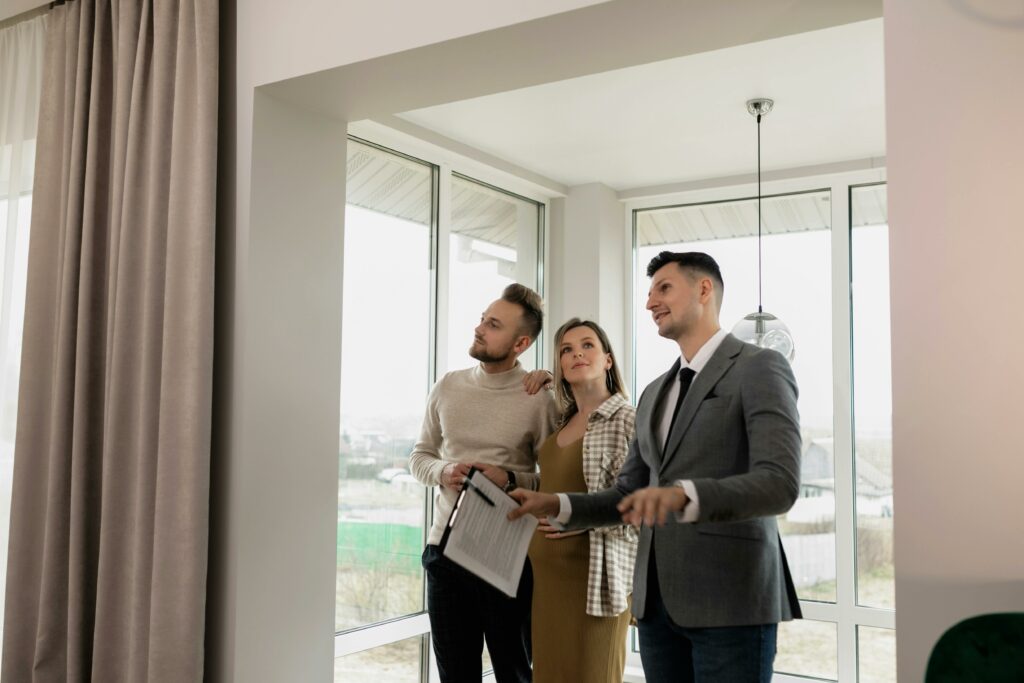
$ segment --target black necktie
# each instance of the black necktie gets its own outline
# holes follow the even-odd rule
[[[678,375],[680,384],[679,393],[670,424],[669,435],[670,436],[675,421],[678,415],[680,408],[696,374],[693,369],[686,367],[679,370]]]

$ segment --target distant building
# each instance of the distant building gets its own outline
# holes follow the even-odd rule
[[[811,440],[802,456],[800,497],[786,516],[788,521],[796,523],[817,523],[835,521],[835,506],[834,440],[830,437]],[[890,473],[883,472],[865,456],[858,453],[855,460],[855,470],[857,481],[857,514],[866,516],[893,517],[893,493]]]

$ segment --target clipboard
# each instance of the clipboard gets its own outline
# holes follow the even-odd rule
[[[446,523],[439,547],[444,556],[509,596],[516,597],[530,542],[539,523],[533,516],[525,516],[514,521],[507,520],[507,513],[520,505],[493,483],[478,468],[471,468]]]

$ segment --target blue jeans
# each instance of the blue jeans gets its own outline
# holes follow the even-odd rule
[[[485,640],[489,651],[497,683],[527,683],[532,680],[530,639],[531,629],[530,618],[533,583],[531,563],[526,561],[516,598],[509,597],[445,557],[437,545],[427,545],[421,557],[427,580],[427,598],[433,648],[441,680],[445,683],[479,683],[482,677],[481,655]]]
[[[651,569],[648,575],[645,615],[638,623],[641,659],[647,683],[770,683],[776,649],[777,624],[729,627],[687,628],[676,625],[667,613],[660,593],[652,552]]]

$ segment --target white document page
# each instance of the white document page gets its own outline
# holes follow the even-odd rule
[[[479,471],[473,473],[469,484],[461,494],[449,522],[449,534],[442,552],[445,556],[511,597],[515,597],[532,536],[539,522],[535,517],[528,515],[513,521],[507,520],[507,514],[519,505]]]

